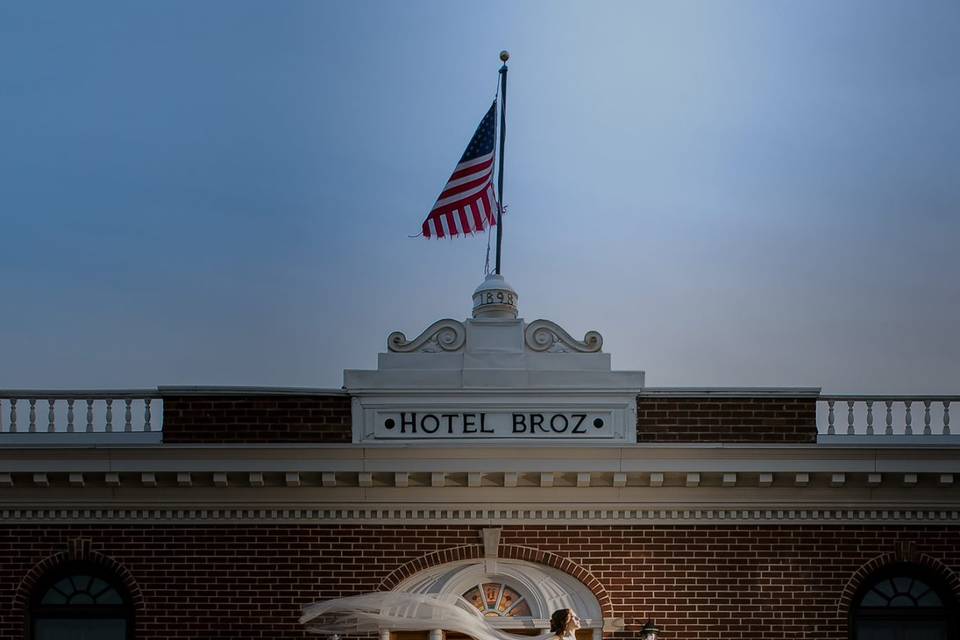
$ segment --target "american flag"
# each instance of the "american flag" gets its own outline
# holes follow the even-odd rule
[[[439,238],[470,234],[496,224],[497,203],[493,183],[494,152],[496,128],[496,100],[482,120],[456,167],[422,226],[423,236],[427,238]]]

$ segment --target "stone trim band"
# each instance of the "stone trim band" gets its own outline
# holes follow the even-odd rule
[[[356,523],[403,524],[567,524],[572,523],[635,526],[654,525],[751,524],[768,525],[791,524],[893,524],[904,525],[942,524],[960,526],[959,509],[858,509],[816,508],[800,509],[789,507],[757,509],[732,507],[591,509],[549,506],[524,508],[472,509],[452,509],[418,505],[414,506],[369,507],[331,506],[310,509],[225,507],[169,508],[79,508],[54,506],[45,508],[7,509],[0,510],[0,523],[12,524],[19,523],[164,522],[185,523],[199,520],[206,524],[248,522],[284,522],[350,524]]]

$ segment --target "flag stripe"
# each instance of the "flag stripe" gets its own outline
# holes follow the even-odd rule
[[[475,166],[479,164],[484,163],[493,158],[494,155],[492,149],[488,152],[485,152],[481,155],[474,156],[467,160],[462,159],[458,162],[457,169]],[[485,123],[481,123],[481,127],[483,127]]]
[[[481,171],[467,173],[456,179],[452,179],[444,186],[444,194],[450,191],[454,188],[471,182],[479,179],[483,179],[492,174],[492,166],[488,166]]]
[[[468,191],[462,192],[445,199],[438,200],[433,211],[443,211],[450,208],[456,208],[456,203],[476,197],[479,194],[484,192],[492,181],[486,180],[475,186]]]
[[[489,205],[485,193],[484,197],[477,201],[477,206],[473,210],[473,227],[480,230],[484,229],[485,212]]]
[[[471,223],[472,214],[471,213],[471,207],[468,203],[459,212],[460,224],[461,230],[465,233],[473,233],[474,229]]]
[[[453,199],[459,199],[470,195],[478,191],[483,191],[490,180],[490,175],[482,177],[449,189],[443,193],[438,199],[437,204],[449,202]]]
[[[489,158],[481,163],[464,163],[458,164],[448,183],[452,181],[473,173],[480,173],[492,168],[493,164],[493,158],[491,153]]]

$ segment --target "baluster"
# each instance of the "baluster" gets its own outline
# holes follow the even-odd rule
[[[945,400],[947,401],[943,401],[943,405],[944,409],[943,414],[943,435],[950,435],[950,417],[949,410],[950,400]]]
[[[835,400],[828,400],[828,435],[835,435],[835,427],[834,425],[835,421],[834,408]]]
[[[28,431],[32,433],[36,431],[36,399],[28,399],[29,405],[28,427]]]
[[[912,420],[911,407],[912,401],[906,399],[905,404],[905,435],[913,435],[912,428]]]
[[[86,432],[93,432],[93,407],[94,399],[89,398],[85,400],[87,405],[86,416]]]
[[[132,416],[131,408],[132,398],[126,398],[125,401],[124,424],[124,432],[132,432],[132,426],[131,422]]]
[[[873,419],[874,421],[873,412],[873,400],[867,400],[866,403],[867,408],[866,421],[867,426],[866,431],[867,435],[874,435]]]
[[[893,435],[892,424],[893,420],[892,415],[892,408],[893,400],[885,400],[886,410],[886,422],[885,435]]]
[[[17,406],[18,398],[10,398],[9,428],[10,432],[17,432]]]
[[[923,400],[924,408],[924,426],[923,435],[929,435],[932,433],[930,425],[931,419],[930,409],[931,401],[929,400]]]
[[[151,398],[146,398],[144,401],[144,431],[149,432],[152,430],[151,423]]]
[[[67,432],[74,432],[74,405],[75,399],[67,399]]]
[[[55,399],[51,398],[48,401],[48,432],[55,432]]]
[[[855,435],[854,424],[854,407],[855,401],[851,400],[847,400],[848,410],[848,422],[847,435]]]
[[[113,432],[112,417],[113,419],[112,410],[112,404],[113,400],[108,398],[109,399],[105,399],[106,407],[106,411],[105,418],[106,422],[105,429],[106,432]]]

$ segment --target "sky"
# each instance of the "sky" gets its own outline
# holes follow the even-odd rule
[[[160,385],[246,385],[340,387],[343,368],[373,368],[391,330],[414,336],[439,317],[468,318],[472,291],[482,279],[487,236],[438,241],[413,238],[495,94],[500,49],[509,49],[503,274],[518,291],[521,317],[553,319],[575,336],[598,329],[617,370],[645,370],[650,386],[818,386],[831,393],[960,393],[960,3],[952,1],[506,2],[239,1],[70,2],[7,0],[0,13],[0,388],[148,388]]]

